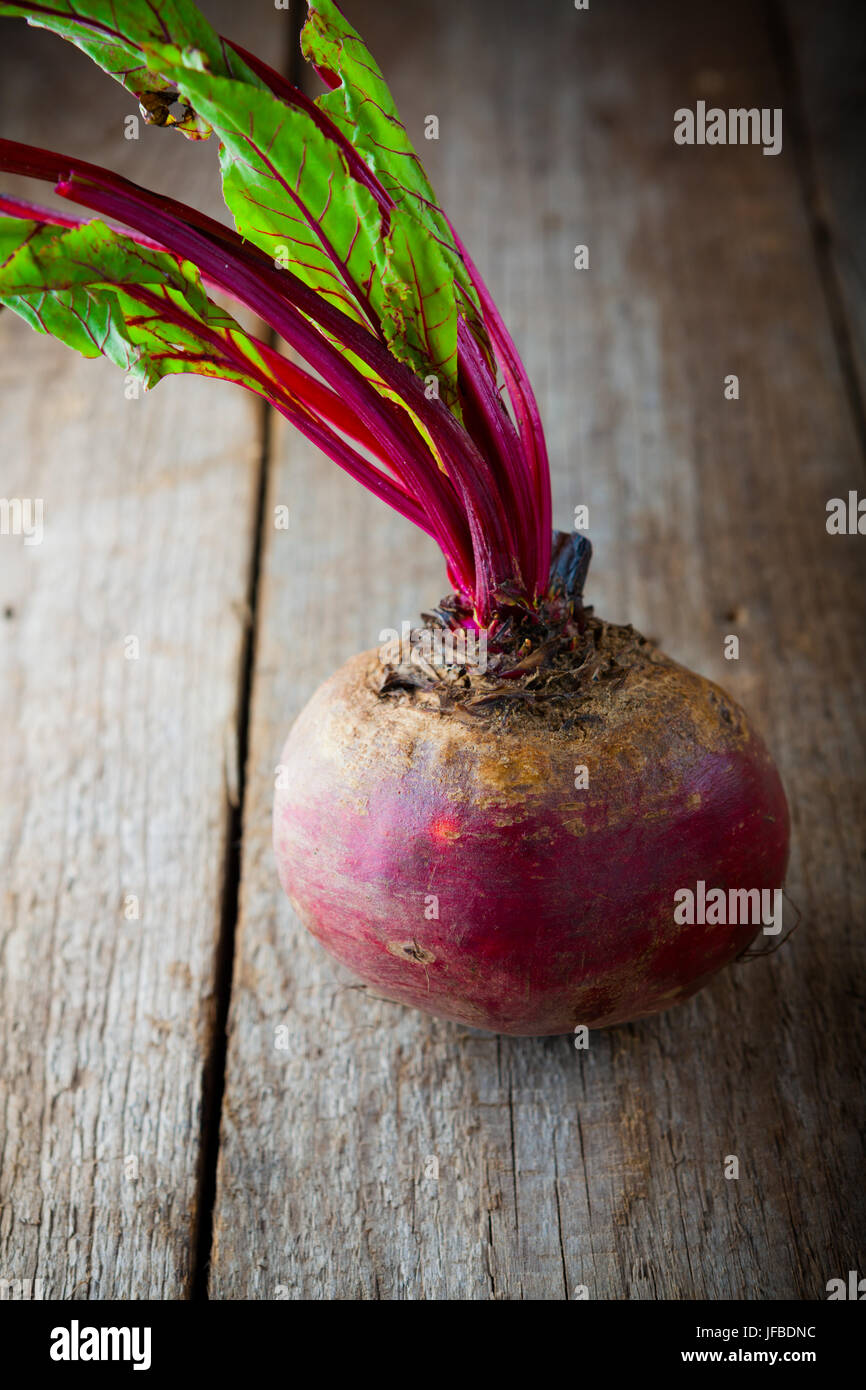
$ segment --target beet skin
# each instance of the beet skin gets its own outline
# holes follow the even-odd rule
[[[313,695],[291,732],[283,752],[275,803],[274,840],[281,882],[305,925],[332,954],[379,994],[467,1025],[517,1035],[559,1034],[641,1018],[685,1000],[750,944],[761,925],[678,924],[674,895],[680,889],[779,889],[786,869],[789,826],[785,794],[768,752],[740,709],[719,687],[656,653],[567,732],[528,719],[509,729],[480,719],[468,722],[377,693],[381,670],[375,651],[354,657]]]

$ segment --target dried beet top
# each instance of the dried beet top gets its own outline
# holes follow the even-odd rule
[[[539,621],[514,622],[506,634],[498,633],[488,646],[485,665],[452,660],[443,629],[453,633],[454,599],[444,601],[434,613],[424,614],[425,624],[412,631],[410,641],[393,661],[381,662],[373,677],[380,698],[411,703],[471,724],[479,720],[514,730],[530,722],[541,724],[551,732],[567,733],[604,722],[606,709],[632,673],[645,670],[647,666],[672,664],[654,643],[630,626],[615,625],[593,615],[592,609],[582,609],[579,617],[548,612]]]

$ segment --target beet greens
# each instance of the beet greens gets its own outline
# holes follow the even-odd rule
[[[547,455],[537,406],[521,360],[484,283],[439,205],[375,61],[332,0],[309,0],[301,50],[328,90],[314,101],[259,59],[217,34],[190,0],[61,0],[39,5],[0,3],[0,15],[21,16],[70,40],[133,94],[147,123],[174,127],[191,140],[217,137],[224,198],[236,229],[75,157],[0,139],[0,170],[52,182],[58,195],[98,215],[83,221],[0,193],[0,303],[88,357],[106,356],[149,388],[165,375],[188,372],[230,380],[263,397],[338,465],[438,542],[452,582],[478,623],[494,626],[504,604],[536,605],[550,591],[551,507]],[[218,292],[251,310],[292,350],[299,363],[244,328],[208,292]]]

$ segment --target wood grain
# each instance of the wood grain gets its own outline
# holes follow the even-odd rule
[[[725,106],[779,105],[778,71],[760,11],[742,1],[719,7],[661,2],[637,22],[631,5],[546,6],[542,24],[532,5],[404,1],[399,22],[370,0],[345,4],[386,71],[442,199],[488,277],[536,382],[551,448],[559,524],[585,502],[596,552],[589,596],[608,619],[632,621],[743,700],[775,750],[789,792],[795,833],[788,891],[803,920],[778,954],[728,972],[689,1004],[657,1019],[593,1035],[586,1054],[566,1039],[506,1039],[474,1033],[377,1000],[339,971],[302,930],[278,890],[270,848],[270,795],[283,737],[305,697],[340,662],[440,596],[444,578],[433,549],[282,430],[265,515],[241,894],[211,1278],[213,1298],[716,1298],[825,1297],[825,1281],[864,1262],[858,1069],[863,1047],[862,678],[863,540],[825,534],[825,500],[845,491],[861,466],[794,159],[749,148],[677,148],[672,113],[704,96]],[[423,144],[423,118],[440,116],[439,144]],[[272,507],[291,506],[291,531],[273,529]],[[590,270],[571,268],[576,243],[590,246]],[[740,635],[740,660],[724,660],[724,637]],[[740,400],[723,399],[726,374],[739,374]],[[722,1176],[730,1154],[739,1157],[739,1180]]]
[[[106,362],[89,363],[5,313],[0,322],[0,495],[44,501],[44,542],[27,547],[22,536],[0,535],[0,706],[4,731],[0,752],[0,1010],[0,1279],[30,1281],[45,1298],[179,1298],[188,1292],[196,1230],[205,1076],[213,1041],[216,975],[250,573],[256,526],[261,416],[252,399],[219,383],[174,378],[142,399],[126,399],[124,376]],[[124,119],[137,104],[57,38],[4,18],[0,110],[2,133],[112,165],[139,181],[216,209],[219,199],[214,151],[144,127],[137,142],[124,139]],[[261,8],[235,31],[274,56],[281,50],[286,16]],[[209,6],[218,21],[232,22],[232,5]],[[130,635],[140,642],[140,658],[126,660]]]
[[[784,10],[795,93],[802,105],[805,175],[816,228],[819,254],[828,260],[831,294],[836,303],[843,358],[849,359],[859,397],[860,427],[866,436],[866,281],[863,248],[866,231],[866,191],[861,173],[866,145],[866,27],[858,0],[834,0],[833,5],[817,8],[805,0],[785,0]]]

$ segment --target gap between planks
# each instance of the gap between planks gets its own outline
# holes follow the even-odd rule
[[[194,1301],[206,1301],[213,1224],[222,1104],[224,1092],[227,1045],[227,1022],[230,1005],[242,857],[242,835],[249,725],[256,646],[256,624],[267,482],[272,444],[272,410],[264,401],[258,413],[258,440],[259,452],[254,537],[247,584],[244,646],[239,668],[236,741],[237,772],[236,793],[228,799],[222,907],[214,971],[215,1012],[208,1054],[204,1065],[194,1252],[190,1283],[190,1298]],[[270,346],[276,346],[273,333],[265,336]]]
[[[228,806],[222,908],[215,967],[215,1017],[209,1052],[204,1069],[194,1252],[190,1282],[190,1300],[209,1301],[208,1287],[213,1236],[222,1111],[225,1088],[228,1037],[227,1028],[231,996],[243,861],[243,828],[250,718],[255,667],[257,622],[268,479],[272,461],[275,412],[262,400],[258,416],[258,439],[259,451],[255,529],[247,587],[247,626],[239,676],[237,738],[237,793]],[[300,41],[303,22],[299,5],[291,6],[286,47],[279,69],[296,86],[300,81],[302,67]],[[278,336],[270,329],[262,336],[271,348],[279,348]]]

